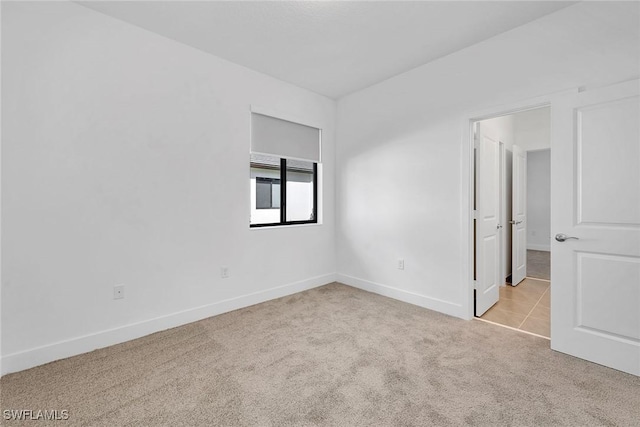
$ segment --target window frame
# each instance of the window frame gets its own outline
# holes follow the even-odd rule
[[[280,157],[280,221],[278,222],[255,224],[250,224],[250,228],[272,227],[293,225],[314,224],[318,223],[318,172],[317,162],[312,162],[313,166],[313,218],[309,220],[286,221],[286,211],[287,201],[286,197],[287,177],[287,159]]]

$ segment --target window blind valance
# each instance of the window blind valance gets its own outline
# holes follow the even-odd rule
[[[273,155],[279,157],[306,160],[318,163],[320,162],[320,129],[272,117],[257,113],[251,113],[251,152]]]

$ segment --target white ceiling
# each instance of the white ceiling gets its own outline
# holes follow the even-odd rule
[[[211,1],[81,1],[84,6],[138,26],[236,63],[293,84],[336,99],[546,15],[574,3],[557,1],[396,1],[370,2],[304,1],[269,2]]]

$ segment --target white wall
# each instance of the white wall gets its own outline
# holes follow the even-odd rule
[[[2,328],[2,284],[3,280],[2,269],[2,247],[1,243],[2,239],[2,196],[2,158],[1,151],[2,143],[1,118],[0,120],[0,377],[4,371],[3,372],[2,353]],[[0,3],[0,46],[3,46],[1,26],[2,18],[2,8]],[[0,118],[2,117],[2,86],[0,83]],[[2,67],[0,67],[0,82],[2,81]]]
[[[506,115],[480,121],[481,126],[485,129],[486,132],[494,138],[503,143],[506,150],[512,151],[512,147],[515,141],[515,115]]]
[[[551,208],[550,204],[551,176],[550,164],[551,158],[549,149],[541,150],[527,152],[527,249],[549,251],[551,234],[550,217]]]
[[[515,144],[526,151],[546,149],[550,148],[551,144],[551,130],[550,107],[547,107],[521,112],[514,115]]]
[[[469,138],[466,120],[523,100],[583,85],[587,87],[631,79],[640,75],[640,35],[638,31],[638,2],[581,2],[555,13],[341,99],[338,104],[337,201],[337,243],[339,280],[357,286],[464,318],[471,316],[469,219]],[[405,258],[405,270],[396,269],[397,258]]]
[[[2,2],[2,152],[2,368],[5,373],[124,340],[335,280],[334,151],[335,102],[69,2]],[[306,119],[323,127],[322,225],[269,229],[250,229],[249,140],[250,108],[252,104]],[[113,301],[113,285],[126,284],[125,299]],[[220,266],[229,266],[230,278],[220,279]]]

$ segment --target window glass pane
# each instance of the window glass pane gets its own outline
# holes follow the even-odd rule
[[[250,178],[251,192],[251,224],[267,224],[280,222],[280,159],[276,157],[251,154]]]
[[[314,173],[313,162],[287,160],[286,183],[286,221],[306,221],[313,220],[315,215],[314,204]]]
[[[272,182],[272,187],[271,200],[272,208],[280,208],[281,193],[279,192],[281,191],[280,180],[279,180]]]

